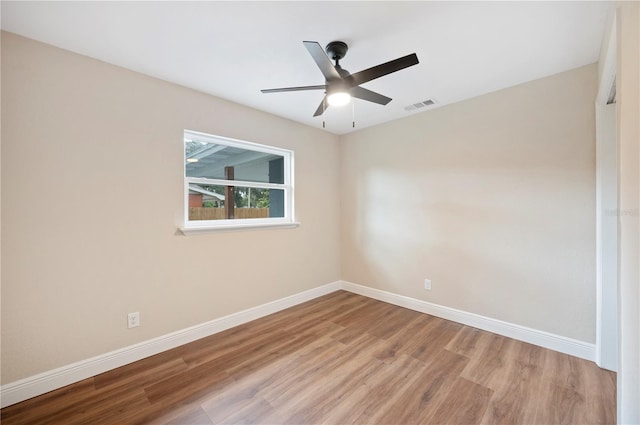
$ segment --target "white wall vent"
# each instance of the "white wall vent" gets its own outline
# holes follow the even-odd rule
[[[428,99],[426,100],[421,102],[415,103],[404,108],[407,111],[411,111],[423,108],[434,105],[436,103],[434,99]]]

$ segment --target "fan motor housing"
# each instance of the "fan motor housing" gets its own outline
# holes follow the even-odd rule
[[[332,41],[326,45],[325,49],[328,56],[330,58],[333,60],[339,60],[343,58],[346,54],[348,50],[348,46],[345,42],[339,41]]]

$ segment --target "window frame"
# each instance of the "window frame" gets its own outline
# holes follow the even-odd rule
[[[180,229],[185,235],[190,233],[229,230],[276,227],[295,227],[299,225],[295,220],[294,185],[294,152],[291,150],[199,132],[185,129],[183,133],[183,155],[184,201],[183,206],[184,212],[183,225]],[[214,178],[192,177],[187,177],[187,165],[185,147],[186,140],[190,140],[227,146],[251,151],[277,155],[283,157],[283,183],[273,183],[238,180],[231,180]],[[227,186],[283,190],[284,200],[284,217],[279,217],[206,220],[189,220],[189,187],[190,183],[194,184],[207,185]]]

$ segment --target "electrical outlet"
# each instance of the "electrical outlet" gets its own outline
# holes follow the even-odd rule
[[[424,281],[424,289],[427,290],[431,290],[431,280],[425,278]]]
[[[128,316],[128,328],[132,328],[140,326],[140,314],[139,312],[135,312],[133,313],[129,313]]]

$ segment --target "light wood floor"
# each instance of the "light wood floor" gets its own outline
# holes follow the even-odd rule
[[[349,293],[340,291],[255,321],[3,409],[1,413],[2,424],[134,424],[141,423],[174,424],[348,424],[615,424],[615,374],[599,369],[594,363]]]

